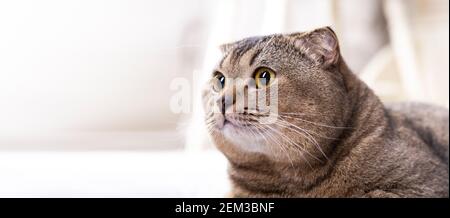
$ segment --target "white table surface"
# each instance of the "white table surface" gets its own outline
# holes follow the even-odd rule
[[[0,151],[0,197],[224,197],[229,190],[229,182],[226,172],[227,163],[223,155],[216,151],[189,152],[179,151]]]

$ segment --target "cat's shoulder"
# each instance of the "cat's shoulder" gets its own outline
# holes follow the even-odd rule
[[[390,111],[403,114],[409,117],[415,117],[420,118],[426,115],[430,115],[434,117],[436,117],[448,119],[449,115],[449,110],[443,107],[426,103],[418,102],[395,102],[391,103],[385,103],[386,108]]]
[[[400,102],[396,103],[389,103],[385,104],[386,110],[390,117],[394,122],[398,122],[404,125],[413,125],[410,127],[423,127],[430,128],[437,131],[439,130],[437,129],[446,130],[446,131],[448,137],[449,121],[449,110],[443,107],[425,103],[415,102]]]
[[[397,132],[409,130],[415,132],[420,138],[430,146],[448,163],[449,139],[449,110],[443,107],[424,103],[412,102],[403,102],[399,103],[393,103],[385,104],[386,110],[390,120]]]

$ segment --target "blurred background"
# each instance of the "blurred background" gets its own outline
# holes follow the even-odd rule
[[[445,0],[250,0],[243,1],[231,0],[210,1],[206,0],[91,0],[69,1],[39,0],[0,1],[0,196],[86,196],[194,196],[222,196],[226,191],[226,160],[214,150],[206,149],[211,147],[202,125],[202,113],[198,106],[198,84],[205,80],[206,74],[217,61],[218,45],[245,37],[272,33],[306,31],[323,26],[332,26],[338,35],[343,56],[353,70],[385,101],[423,101],[449,108],[449,2]],[[169,107],[174,91],[169,88],[174,78],[185,78],[192,82],[192,108],[190,113],[173,113]]]

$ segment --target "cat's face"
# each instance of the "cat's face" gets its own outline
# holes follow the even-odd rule
[[[230,156],[255,154],[264,155],[276,161],[284,162],[291,161],[311,163],[318,159],[322,160],[331,148],[330,143],[342,132],[340,127],[344,125],[342,117],[347,103],[345,85],[337,66],[339,59],[338,43],[335,34],[328,28],[322,28],[306,33],[300,33],[284,35],[275,35],[249,38],[233,43],[222,46],[223,56],[212,73],[210,81],[204,90],[203,98],[206,114],[206,123],[213,139],[220,150]]]

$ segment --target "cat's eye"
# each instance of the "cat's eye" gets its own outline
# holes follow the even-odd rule
[[[260,88],[268,86],[273,83],[273,82],[275,78],[275,72],[272,70],[268,68],[264,67],[257,69],[254,75],[254,77],[257,89],[258,88]]]
[[[212,87],[214,91],[219,92],[224,88],[225,84],[225,77],[222,73],[218,72],[215,72],[213,76],[212,83]]]

